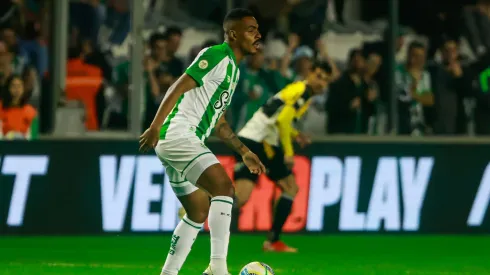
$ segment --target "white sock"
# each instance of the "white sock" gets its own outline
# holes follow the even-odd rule
[[[185,215],[179,223],[174,231],[172,237],[170,250],[162,270],[161,275],[177,275],[187,257],[196,238],[203,225],[192,221]]]
[[[211,202],[208,220],[211,238],[211,269],[215,275],[223,275],[227,274],[227,263],[226,263],[228,248],[230,233],[231,214],[233,203],[233,198],[225,196],[216,196],[211,199]]]

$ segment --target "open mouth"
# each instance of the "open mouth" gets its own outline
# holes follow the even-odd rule
[[[260,49],[261,47],[261,42],[259,41],[257,41],[253,43],[253,45],[256,49]]]

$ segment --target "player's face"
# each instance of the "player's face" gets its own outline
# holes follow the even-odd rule
[[[315,94],[319,94],[323,93],[326,89],[329,81],[329,74],[322,69],[320,68],[316,68],[315,70],[310,73],[308,80],[309,85],[312,87],[313,91]]]
[[[261,37],[256,19],[253,17],[246,17],[242,19],[240,29],[237,36],[237,41],[240,46],[241,50],[246,54],[255,54],[258,50],[260,46],[260,42]]]

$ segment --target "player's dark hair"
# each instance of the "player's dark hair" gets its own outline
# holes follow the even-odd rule
[[[330,74],[332,71],[332,69],[329,63],[328,62],[318,61],[314,63],[312,67],[312,71],[314,71],[318,68],[324,71],[328,74]]]
[[[350,64],[356,56],[361,55],[359,56],[363,56],[363,51],[361,49],[355,48],[356,49],[351,49],[348,55],[348,64]]]
[[[458,46],[459,46],[459,42],[456,38],[444,35],[443,35],[441,40],[442,40],[441,46],[442,48],[445,47],[447,43],[454,43]]]
[[[3,98],[0,98],[3,102],[3,106],[4,108],[8,108],[13,107],[13,99],[10,90],[10,85],[11,87],[13,81],[16,80],[20,80],[23,84],[24,82],[21,76],[17,75],[12,75],[7,79],[6,84],[4,89],[6,89],[4,92]],[[24,93],[21,98],[19,104],[19,106],[23,106],[27,104],[29,99],[29,95],[28,91],[27,91],[24,86]]]
[[[168,40],[171,36],[175,35],[182,36],[182,31],[179,27],[175,26],[171,26],[167,28],[164,34],[165,39]]]
[[[250,10],[242,8],[237,8],[230,11],[229,11],[225,17],[223,22],[226,23],[226,22],[240,20],[246,17],[254,17],[253,13]]]
[[[163,34],[159,32],[156,32],[152,34],[149,39],[149,44],[151,48],[155,48],[154,47],[157,42],[158,41],[162,40],[166,40],[166,36]]]
[[[424,49],[426,48],[424,44],[420,42],[416,41],[413,41],[413,42],[409,44],[408,51],[409,52],[413,50],[414,49]]]

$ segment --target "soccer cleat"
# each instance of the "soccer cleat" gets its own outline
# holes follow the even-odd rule
[[[182,207],[181,207],[178,212],[178,215],[180,219],[184,219],[183,218],[186,214],[186,212],[184,208]]]
[[[204,275],[217,275],[219,274],[214,274],[211,269],[211,266],[207,266],[209,267],[201,274]],[[229,273],[225,274],[228,275],[232,275]]]
[[[263,245],[263,250],[266,252],[276,252],[293,253],[297,253],[299,249],[291,247],[285,244],[284,242],[280,241],[273,242],[267,241],[265,241]]]

